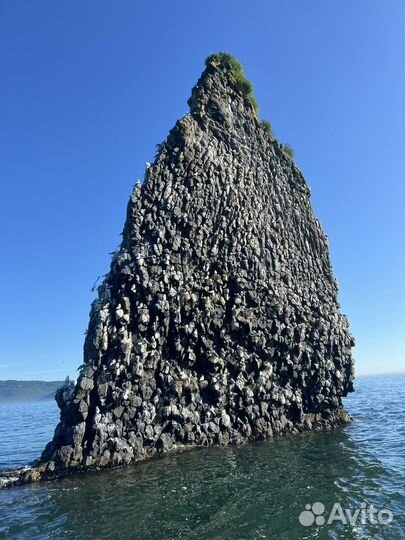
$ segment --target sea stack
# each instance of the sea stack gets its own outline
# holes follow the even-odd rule
[[[147,167],[143,183],[137,183],[129,200],[122,242],[92,306],[84,348],[84,361],[76,384],[66,384],[55,396],[61,411],[61,421],[38,463],[38,478],[76,470],[117,466],[181,447],[238,444],[248,440],[268,438],[279,434],[331,427],[349,421],[341,401],[353,388],[352,337],[337,300],[338,287],[331,269],[327,239],[310,205],[310,190],[285,145],[278,142],[266,124],[260,122],[249,84],[239,64],[229,55],[221,53],[210,56],[189,100],[190,112],[179,121],[159,147],[154,163]]]

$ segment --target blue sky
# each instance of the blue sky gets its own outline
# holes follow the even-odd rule
[[[0,2],[0,176],[1,182],[0,215],[2,236],[0,294],[0,379],[9,378],[52,380],[72,376],[82,360],[82,346],[95,279],[108,271],[110,254],[119,244],[128,197],[136,180],[143,177],[145,162],[153,160],[155,145],[163,140],[177,119],[187,112],[187,99],[203,67],[204,58],[214,51],[227,50],[239,58],[254,86],[262,117],[270,120],[279,139],[290,143],[295,150],[296,160],[312,190],[312,204],[328,236],[335,274],[340,284],[340,301],[358,343],[354,351],[358,374],[398,371],[404,368],[405,279],[404,275],[405,83],[404,5],[402,0],[329,0],[237,1],[205,0],[203,4],[189,1],[104,1],[68,2],[12,0]]]

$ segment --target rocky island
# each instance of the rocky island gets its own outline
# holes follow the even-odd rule
[[[71,472],[120,466],[181,447],[238,444],[251,440],[335,426],[350,420],[342,405],[342,398],[353,390],[352,337],[337,300],[338,287],[332,272],[326,237],[312,210],[309,189],[288,148],[272,135],[269,122],[260,122],[251,86],[236,59],[222,52],[208,57],[206,66],[189,99],[190,112],[178,121],[158,150],[154,163],[147,166],[144,182],[136,184],[129,201],[121,246],[113,257],[111,267],[92,306],[84,348],[84,360],[77,382],[61,386],[56,396],[61,416],[53,438],[31,470],[4,473],[3,484],[7,485],[57,477]]]

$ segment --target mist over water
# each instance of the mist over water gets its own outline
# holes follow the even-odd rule
[[[238,447],[199,449],[180,452],[123,469],[95,474],[79,475],[58,481],[0,491],[0,538],[40,540],[49,539],[88,540],[154,540],[185,539],[232,540],[281,539],[286,540],[329,539],[360,540],[364,539],[399,540],[405,537],[405,462],[404,375],[359,378],[356,383],[356,392],[345,400],[346,407],[355,419],[352,425],[330,431],[281,437],[271,441],[257,442]],[[57,405],[53,402],[0,406],[0,469],[21,466],[37,456],[52,434],[58,418]],[[335,502],[353,512],[364,503],[379,510],[386,508],[393,512],[394,520],[386,525],[357,522],[354,527],[337,522],[331,524],[303,526],[298,519],[306,504],[322,502],[326,520]]]

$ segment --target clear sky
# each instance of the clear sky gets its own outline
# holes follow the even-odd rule
[[[262,117],[270,120],[279,139],[293,145],[297,162],[311,188],[314,209],[329,238],[333,265],[340,287],[340,302],[358,342],[354,352],[358,374],[397,371],[404,369],[405,335],[404,211],[405,179],[405,21],[403,0],[345,0],[181,1],[97,0],[58,2],[52,0],[0,1],[0,215],[2,240],[0,270],[0,379],[9,378],[52,380],[74,375],[82,360],[82,347],[95,279],[108,271],[110,254],[119,244],[128,199],[134,182],[143,176],[146,161],[153,161],[156,144],[163,140],[177,119],[189,111],[186,102],[209,53],[225,50],[237,56],[254,85]]]

